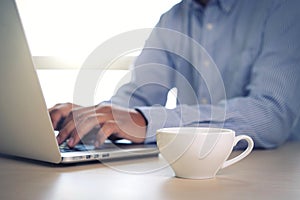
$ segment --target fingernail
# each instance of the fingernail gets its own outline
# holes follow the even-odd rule
[[[95,145],[95,146],[97,149],[100,145],[99,141],[96,141],[94,145]]]
[[[68,141],[68,146],[73,146],[74,139],[72,138],[71,137]]]
[[[57,135],[56,139],[58,144],[62,143],[61,142],[60,136],[59,138]]]

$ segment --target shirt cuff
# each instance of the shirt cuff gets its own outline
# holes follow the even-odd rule
[[[134,108],[137,110],[144,116],[148,123],[147,125],[147,129],[145,143],[156,142],[156,131],[161,128],[167,127],[186,126],[201,126],[202,123],[210,123],[212,122],[223,123],[225,119],[225,115],[224,108],[218,107],[206,106],[208,105],[194,106],[182,105],[174,109],[168,109],[162,106],[138,107]]]
[[[152,143],[156,142],[156,131],[161,128],[165,127],[169,127],[180,126],[180,117],[179,119],[177,115],[171,113],[173,112],[173,111],[162,106],[153,106],[149,107],[136,107],[135,109],[141,113],[145,118],[147,121],[147,129],[146,134],[145,143]]]

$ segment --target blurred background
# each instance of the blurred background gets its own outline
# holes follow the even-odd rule
[[[78,70],[84,60],[94,49],[105,41],[119,34],[136,29],[145,28],[152,28],[158,22],[160,15],[168,10],[180,0],[153,0],[149,1],[133,0],[111,0],[107,1],[99,0],[17,0],[17,4],[30,48],[46,101],[48,108],[59,102],[73,102],[73,92]],[[106,87],[99,87],[95,93],[95,103],[109,99],[115,90],[118,84],[128,73],[128,65],[138,53],[138,52],[126,59],[123,59],[125,63],[119,63],[112,70],[108,70],[101,79],[100,84]]]

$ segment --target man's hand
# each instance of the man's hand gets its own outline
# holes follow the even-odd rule
[[[71,113],[72,109],[79,107],[80,106],[70,103],[65,103],[61,104],[57,104],[48,110],[51,118],[52,124],[54,129],[59,131],[62,128],[64,120],[67,118],[70,113]]]
[[[89,133],[96,130],[95,143],[96,147],[100,146],[107,138],[120,138],[127,139],[135,143],[140,143],[144,142],[146,133],[146,122],[142,114],[133,109],[127,109],[115,106],[105,105],[100,105],[88,107],[81,107],[77,105],[67,103],[65,104],[58,104],[49,110],[50,115],[54,128],[59,131],[57,138],[59,145],[68,139],[68,147],[74,147],[85,136]]]

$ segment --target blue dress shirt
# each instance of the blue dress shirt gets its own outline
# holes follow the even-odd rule
[[[300,82],[300,1],[296,0],[211,0],[205,8],[192,0],[183,0],[161,16],[160,21],[146,42],[145,47],[136,60],[132,70],[132,78],[131,82],[121,87],[111,100],[115,104],[138,109],[148,121],[146,142],[156,142],[155,134],[156,130],[163,127],[186,126],[208,126],[229,128],[235,130],[237,135],[246,134],[253,138],[256,148],[274,148],[293,137],[293,131],[299,135],[300,94],[299,90]],[[168,93],[171,88],[177,88],[177,108],[169,109],[165,108]],[[244,143],[240,142],[237,148],[244,148]]]

